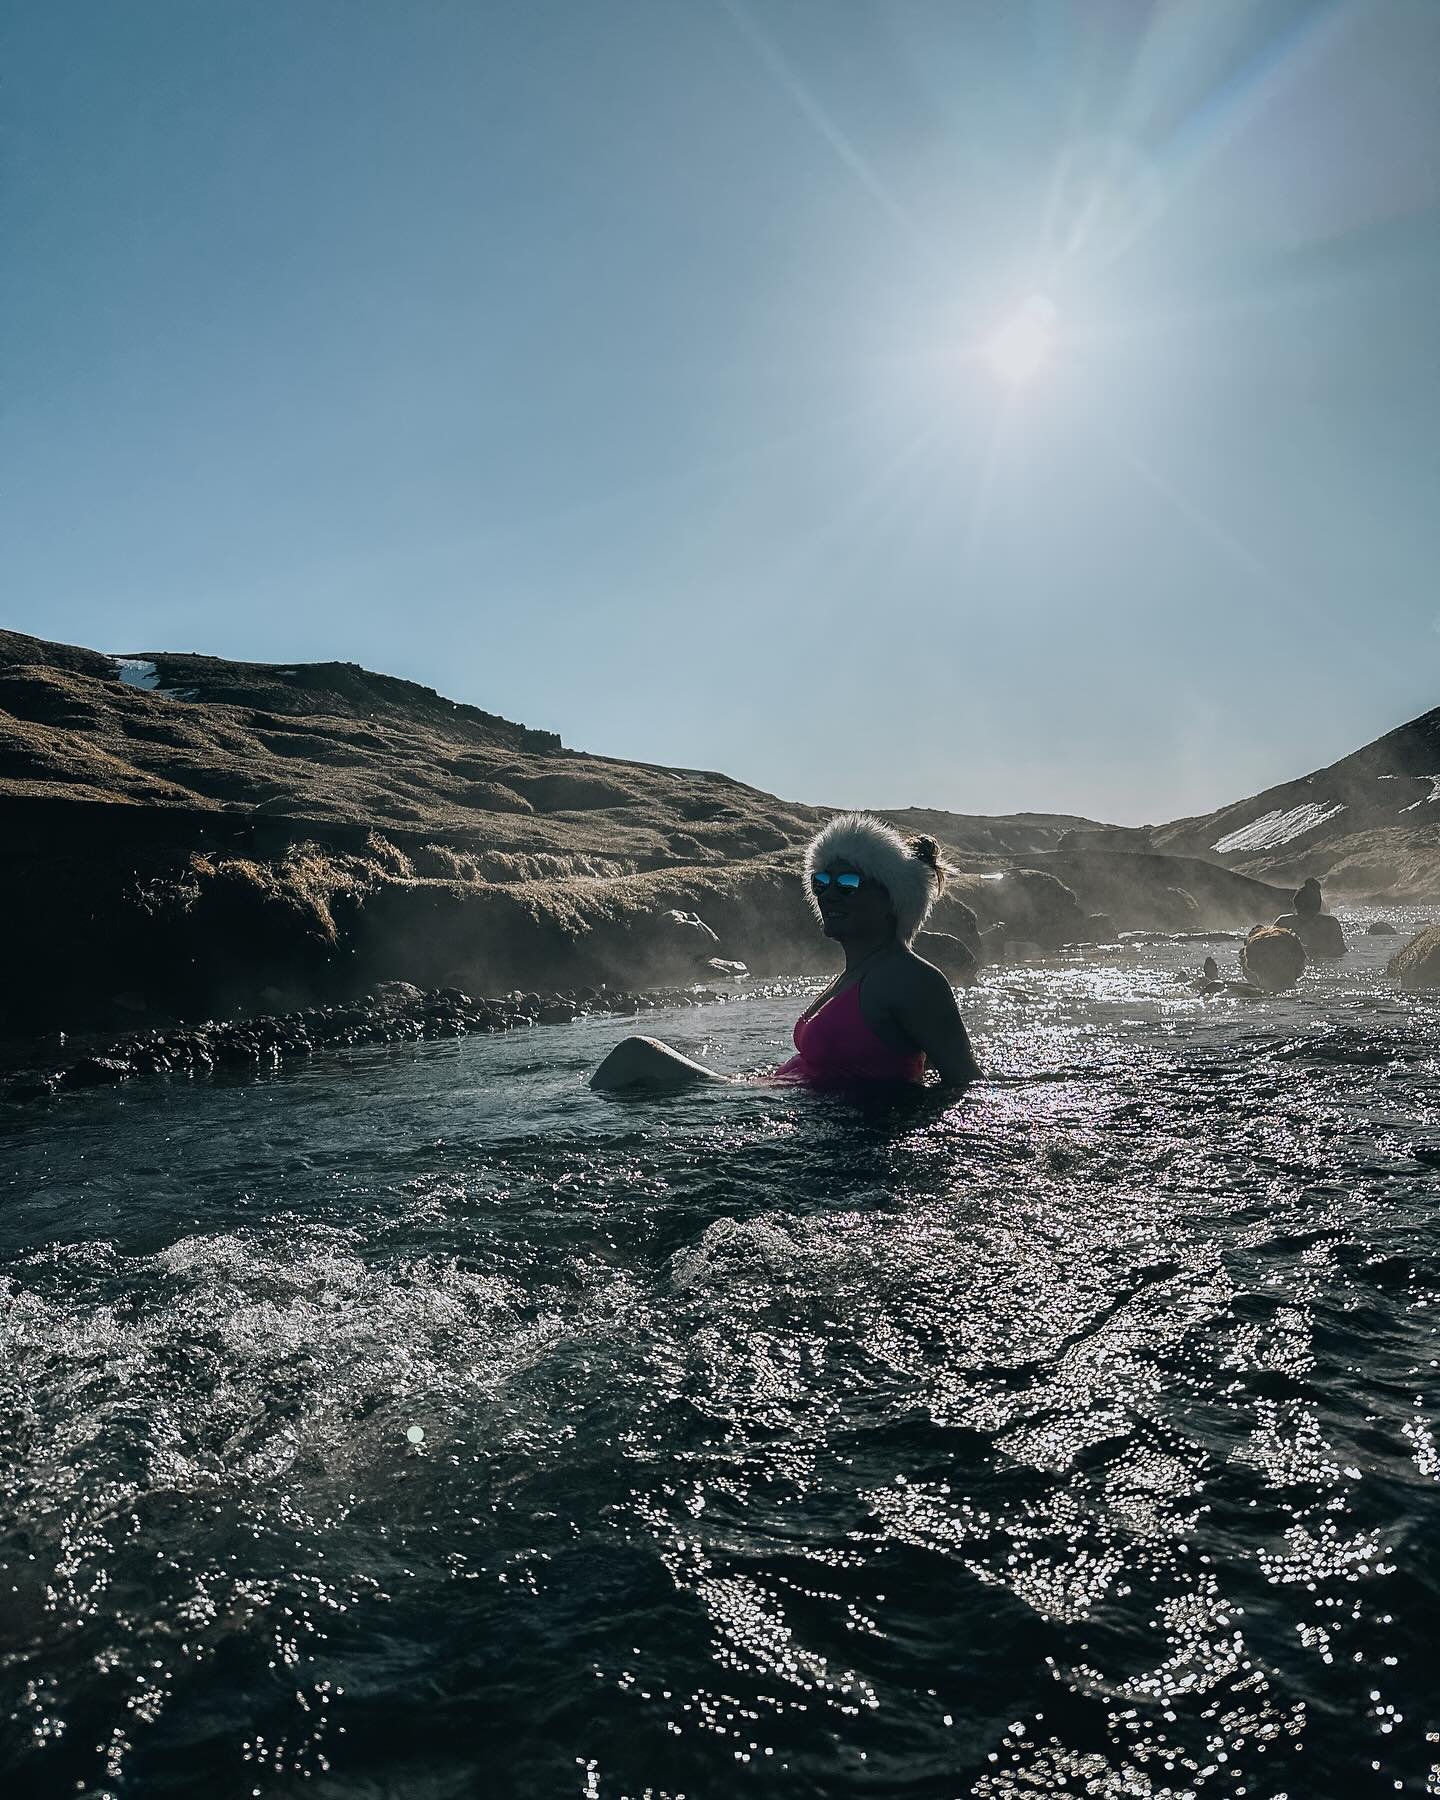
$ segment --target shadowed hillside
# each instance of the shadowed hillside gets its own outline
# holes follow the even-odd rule
[[[762,973],[830,967],[835,952],[817,936],[797,875],[798,850],[833,808],[788,803],[719,774],[618,761],[565,749],[558,738],[351,664],[272,666],[158,652],[117,657],[0,632],[0,804],[12,913],[26,954],[12,970],[3,1005],[12,1028],[96,1015],[221,1011],[340,993],[388,976],[497,993],[540,983],[681,979],[717,951]],[[964,936],[1003,919],[1009,934],[1051,943],[1087,936],[1086,913],[1105,911],[1117,927],[1247,923],[1272,914],[1283,897],[1215,866],[1198,883],[1178,861],[1136,856],[1098,868],[1058,849],[1103,828],[1066,815],[989,817],[907,809],[887,815],[904,830],[938,836],[963,877],[931,923]]]

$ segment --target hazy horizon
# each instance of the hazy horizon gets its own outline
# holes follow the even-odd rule
[[[0,294],[5,346],[6,625],[109,652],[195,651],[254,662],[353,661],[542,729],[595,754],[721,772],[794,801],[965,813],[1060,812],[1129,824],[1199,814],[1332,762],[1437,704],[1440,369],[1433,342],[1440,290],[1440,8],[1418,0],[1043,0],[1008,8],[934,0],[710,0],[680,9],[661,0],[536,0],[522,9],[258,1],[243,9],[63,1],[4,23],[10,158],[0,209],[13,266]]]

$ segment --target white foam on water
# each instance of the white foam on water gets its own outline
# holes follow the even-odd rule
[[[1328,804],[1321,802],[1307,804],[1287,810],[1278,809],[1266,814],[1244,827],[1223,837],[1212,845],[1213,851],[1220,854],[1255,851],[1280,847],[1316,828],[1345,809],[1345,803]]]

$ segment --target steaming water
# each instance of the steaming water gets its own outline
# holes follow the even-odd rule
[[[1133,964],[1005,971],[965,1000],[992,1083],[952,1110],[723,1089],[659,1104],[594,1097],[582,1078],[625,1027],[614,1020],[333,1058],[254,1084],[151,1081],[11,1118],[4,1217],[1,1640],[7,1794],[526,1796],[1343,1796],[1440,1791],[1433,1639],[1440,1620],[1439,1007],[1390,992],[1380,972],[1394,941],[1358,938],[1350,961],[1275,1003],[1201,1002],[1173,980],[1182,947],[1147,948]],[[732,1069],[779,1060],[800,989],[652,1020],[677,1045]]]

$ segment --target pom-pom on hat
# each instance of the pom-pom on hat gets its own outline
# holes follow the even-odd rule
[[[862,813],[843,813],[831,819],[808,845],[804,869],[807,893],[817,919],[823,918],[810,877],[832,861],[842,860],[886,889],[896,917],[897,934],[907,946],[922,927],[939,892],[942,881],[937,867],[917,854],[900,834],[876,817]]]

